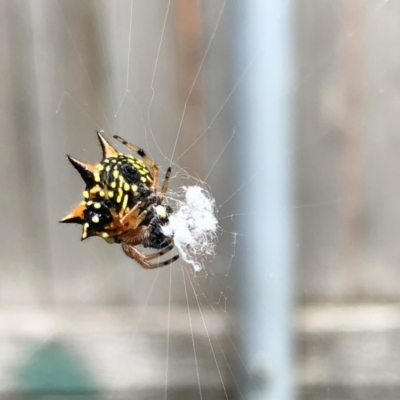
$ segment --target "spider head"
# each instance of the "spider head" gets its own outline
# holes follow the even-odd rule
[[[170,206],[158,205],[152,205],[148,216],[144,223],[146,225],[151,229],[150,233],[147,238],[143,242],[143,246],[157,249],[161,249],[171,244],[172,237],[165,235],[162,230],[163,226],[168,223],[168,217],[172,214],[173,210]]]

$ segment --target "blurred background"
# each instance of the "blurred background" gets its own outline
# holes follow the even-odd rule
[[[2,222],[0,233],[0,399],[201,399],[347,400],[398,399],[400,391],[400,245],[400,215],[398,181],[400,177],[400,69],[400,3],[393,0],[170,0],[0,0],[0,170]],[[65,158],[66,153],[84,162],[97,163],[102,155],[95,131],[102,129],[110,140],[115,133],[144,148],[164,171],[172,163],[171,191],[203,180],[217,201],[220,230],[215,258],[207,260],[199,274],[181,261],[155,271],[145,271],[124,255],[118,245],[108,245],[98,237],[80,243],[80,227],[57,224],[80,200],[84,184]]]

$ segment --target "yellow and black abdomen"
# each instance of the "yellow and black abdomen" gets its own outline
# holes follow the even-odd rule
[[[150,189],[153,179],[149,170],[142,160],[137,159],[131,156],[126,156],[121,154],[116,157],[112,157],[104,159],[101,164],[106,172],[101,175],[105,177],[105,182],[101,182],[103,187],[107,191],[105,195],[118,214],[122,216],[128,212],[137,202],[147,199],[150,194]]]

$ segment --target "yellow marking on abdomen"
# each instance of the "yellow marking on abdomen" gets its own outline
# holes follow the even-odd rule
[[[126,194],[124,197],[124,202],[123,200],[122,208],[123,210],[126,209],[128,201],[128,197],[130,197]]]
[[[122,200],[123,193],[121,188],[118,188],[118,196],[116,201],[118,202],[116,203],[120,203]]]

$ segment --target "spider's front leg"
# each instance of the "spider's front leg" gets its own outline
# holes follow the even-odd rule
[[[127,256],[133,259],[139,263],[143,268],[148,269],[153,269],[162,267],[171,264],[179,258],[179,254],[165,261],[154,264],[150,264],[148,261],[158,257],[156,256],[160,257],[168,252],[173,248],[173,244],[164,249],[157,253],[147,256],[139,251],[134,247],[128,244],[123,242],[122,245],[123,250]]]
[[[168,185],[171,173],[171,167],[169,167],[166,172],[164,180],[161,191],[161,193],[158,197],[158,204],[162,204],[165,195],[168,189]]]

